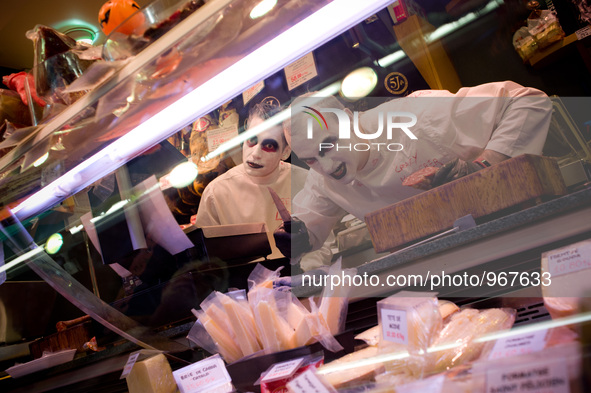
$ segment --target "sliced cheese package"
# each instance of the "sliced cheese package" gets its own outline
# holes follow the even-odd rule
[[[434,367],[433,371],[438,372],[444,371],[458,365],[478,359],[486,343],[474,340],[487,334],[509,329],[513,326],[516,314],[515,310],[507,308],[501,309],[495,308],[482,310],[470,309],[465,309],[452,315],[450,320],[445,326],[434,341],[430,350],[434,359]]]
[[[249,293],[249,303],[253,313],[256,330],[261,343],[266,352],[269,353],[295,348],[295,344],[293,341],[294,330],[286,320],[287,312],[287,303],[291,301],[291,293],[278,291],[263,287],[258,287],[256,290]]]
[[[355,338],[357,340],[364,341],[367,345],[372,346],[377,346],[380,339],[381,327],[377,325],[362,332],[356,335]],[[458,311],[459,307],[454,303],[450,301],[438,299],[438,306],[443,322],[446,323],[454,313]]]
[[[235,297],[235,293],[231,296],[217,292],[216,295],[226,314],[228,322],[233,330],[239,346],[244,356],[248,356],[262,350],[262,346],[258,337],[253,313],[246,299],[245,291],[236,291],[244,293],[241,301]],[[204,312],[208,313],[207,308]]]
[[[158,354],[147,359],[136,362],[133,366],[131,371],[126,378],[128,389],[130,393],[173,393],[178,392],[177,385],[174,379],[170,365],[164,354]]]
[[[319,310],[327,324],[331,334],[336,335],[344,330],[348,308],[349,297],[352,287],[353,278],[356,274],[356,269],[341,269],[341,257],[329,269],[328,275],[329,279],[323,290]]]
[[[197,317],[197,321],[191,329],[187,338],[205,350],[210,353],[219,353],[228,364],[238,360],[243,357],[242,352],[237,343],[232,331],[226,328],[226,325],[221,325],[202,310],[192,310],[193,314]]]
[[[268,269],[261,264],[257,264],[249,275],[247,280],[249,292],[249,297],[251,292],[258,287],[263,287],[268,289],[272,289],[274,281],[280,277],[280,271],[284,268],[281,267],[274,271]]]

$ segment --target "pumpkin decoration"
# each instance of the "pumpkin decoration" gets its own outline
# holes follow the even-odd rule
[[[108,0],[101,8],[99,11],[98,18],[99,24],[105,35],[108,35],[124,21],[139,10],[140,6],[133,0]],[[136,16],[129,20],[117,30],[119,32],[125,34],[132,34],[136,28],[144,23],[144,16],[139,12]]]

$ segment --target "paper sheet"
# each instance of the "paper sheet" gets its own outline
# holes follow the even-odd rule
[[[167,205],[163,194],[159,187],[159,184],[155,176],[152,176],[133,188],[135,195],[140,195],[138,206],[143,227],[146,235],[173,255],[193,247],[193,244],[177,223]]]

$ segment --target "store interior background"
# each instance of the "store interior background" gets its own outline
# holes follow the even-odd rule
[[[442,42],[463,86],[470,86],[493,81],[510,80],[545,91],[548,95],[569,96],[591,96],[591,53],[588,40],[571,45],[537,67],[524,65],[512,46],[511,41],[514,31],[522,25],[530,12],[524,0],[493,1],[499,7],[456,31],[443,37]],[[81,21],[86,25],[94,26],[97,35],[94,45],[103,43],[105,35],[99,31],[97,19],[98,12],[105,0],[86,0],[82,2],[70,0],[56,0],[52,1],[32,0],[19,1],[1,0],[0,5],[0,72],[1,76],[24,70],[30,70],[34,63],[33,44],[26,36],[26,32],[39,24],[49,26],[61,31],[68,30]],[[337,76],[342,71],[348,70],[354,60],[362,61],[370,59],[372,47],[352,49],[349,33],[344,33],[316,54],[321,74],[319,80],[326,81],[324,76]],[[434,0],[421,0],[416,3],[424,9],[427,21],[436,28],[483,7],[492,2],[485,0],[459,1],[450,14],[445,10],[446,2]],[[381,19],[365,25],[365,29],[370,39],[381,45],[385,52],[399,50],[391,30]],[[554,4],[562,17],[560,21],[567,36],[579,28],[566,0],[556,0]],[[403,61],[378,71],[382,80],[391,70],[408,69],[408,65]],[[429,87],[417,73],[414,85],[410,79],[409,84],[416,90]],[[389,95],[383,90],[374,91],[373,95]],[[141,7],[149,5],[148,0],[138,1]],[[547,8],[545,1],[541,1],[541,8]],[[328,53],[332,45],[336,53]],[[385,14],[383,20],[387,20],[387,12],[383,10]],[[292,91],[296,96],[300,91]]]

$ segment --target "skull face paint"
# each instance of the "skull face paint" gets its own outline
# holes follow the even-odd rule
[[[278,167],[280,162],[289,151],[287,144],[284,139],[281,125],[276,125],[245,141],[243,145],[243,161],[245,170],[248,175],[254,177],[265,177],[273,174]],[[248,123],[251,128],[263,122],[262,119],[255,117]]]

